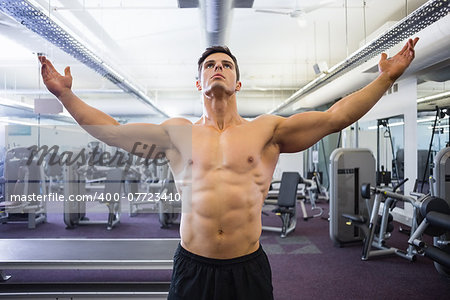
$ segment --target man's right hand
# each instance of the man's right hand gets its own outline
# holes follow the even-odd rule
[[[66,67],[64,71],[65,75],[63,76],[59,73],[56,70],[50,61],[44,56],[39,56],[38,58],[42,65],[41,72],[44,84],[45,84],[48,90],[58,98],[67,92],[71,92],[72,81],[72,77],[70,71],[70,67]]]

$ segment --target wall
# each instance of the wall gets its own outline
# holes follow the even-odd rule
[[[299,172],[302,177],[303,177],[303,152],[298,152],[296,153],[284,153],[280,155],[278,162],[273,175],[273,180],[281,180],[282,171],[283,172]]]
[[[41,125],[40,128],[37,126],[31,126],[31,135],[12,135],[8,134],[8,129],[9,125],[6,126],[6,144],[7,148],[22,147],[27,147],[39,144],[41,146],[46,145],[49,147],[56,145],[62,150],[79,149],[86,146],[89,141],[96,140],[88,134],[78,125]]]
[[[398,82],[398,92],[393,93],[383,96],[380,100],[360,121],[369,121],[396,115],[404,115],[405,124],[404,127],[404,159],[405,177],[410,179],[405,185],[405,195],[413,191],[415,179],[417,178],[417,81],[415,77],[410,77]],[[395,219],[403,223],[409,223],[412,215],[412,207],[405,204],[405,209],[396,208],[393,214]]]

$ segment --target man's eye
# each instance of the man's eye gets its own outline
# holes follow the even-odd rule
[[[225,64],[224,67],[227,68],[231,69],[232,68],[231,65],[227,64]]]
[[[213,66],[213,64],[208,64],[204,67],[208,68],[212,68]]]

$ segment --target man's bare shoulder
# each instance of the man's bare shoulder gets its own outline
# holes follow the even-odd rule
[[[276,126],[285,119],[284,117],[268,114],[264,114],[259,116],[250,122],[251,123],[253,123],[258,124],[263,123],[270,126]]]
[[[161,125],[166,126],[171,126],[188,125],[192,125],[192,123],[190,120],[183,118],[179,117],[175,117],[167,120],[162,123],[161,124]]]

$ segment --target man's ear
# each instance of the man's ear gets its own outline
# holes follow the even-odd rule
[[[235,91],[237,91],[235,92],[240,91],[242,84],[239,80],[236,84],[236,85]]]
[[[200,91],[202,90],[201,85],[201,83],[198,79],[196,82],[196,86],[199,92]]]

